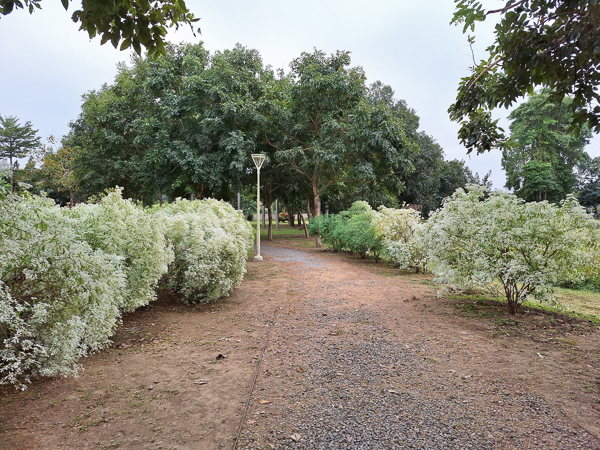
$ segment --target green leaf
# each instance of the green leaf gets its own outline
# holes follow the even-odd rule
[[[120,48],[121,51],[125,50],[131,46],[131,40],[132,39],[128,38],[124,40],[121,45]]]

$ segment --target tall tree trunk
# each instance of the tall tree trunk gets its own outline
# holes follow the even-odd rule
[[[202,199],[203,191],[203,187],[204,189],[203,183],[197,183],[195,187],[196,189],[196,199],[200,200]]]
[[[295,226],[295,220],[292,207],[286,206],[286,209],[289,222],[290,226],[293,227]]]
[[[307,238],[309,237],[307,227],[306,222],[304,219],[302,212],[299,212],[299,216],[298,220],[299,224],[301,219],[304,229],[305,237]]]
[[[9,156],[10,166],[10,187],[11,185],[10,192],[13,193],[14,193],[14,170],[12,154]]]
[[[159,192],[159,202],[161,208],[163,205],[163,196],[162,192]]]
[[[264,197],[264,201],[267,208],[266,208],[268,212],[268,234],[267,238],[268,242],[273,240],[272,229],[272,194],[270,190],[265,188]]]
[[[309,221],[312,217],[312,215],[310,205],[310,197],[307,197],[307,203],[306,207],[307,211],[307,218]]]
[[[74,199],[72,190],[69,191],[70,197],[70,208],[73,208],[74,206]]]
[[[272,228],[272,205],[269,201],[269,203],[267,203],[268,219],[268,235],[267,240],[269,241],[273,241]]]
[[[313,184],[312,182],[313,192],[313,199],[314,213],[314,217],[320,217],[320,201],[319,192],[316,180],[313,177]],[[315,244],[317,248],[322,248],[321,236],[317,235],[315,239]]]

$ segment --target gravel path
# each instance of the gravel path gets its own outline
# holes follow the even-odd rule
[[[422,321],[400,299],[419,294],[424,286],[402,286],[374,273],[316,252],[263,245],[265,259],[284,268],[289,276],[289,304],[278,314],[261,367],[250,408],[238,447],[244,449],[418,449],[559,449],[600,448],[598,440],[553,410],[543,399],[528,392],[512,380],[502,379],[492,380],[465,356],[457,369],[452,369],[443,358],[445,342],[453,338]]]

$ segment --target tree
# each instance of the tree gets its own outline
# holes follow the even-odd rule
[[[482,178],[477,173],[473,174],[469,167],[467,167],[464,161],[454,159],[450,161],[443,161],[440,173],[440,177],[438,190],[436,194],[436,207],[440,206],[446,198],[451,196],[458,188],[464,188],[470,184],[481,186],[487,189],[491,189],[491,183],[489,179],[491,171]]]
[[[282,140],[278,142],[269,141],[278,149],[276,159],[291,165],[293,169],[309,181],[312,191],[314,215],[318,217],[321,212],[321,197],[326,190],[334,187],[338,188],[353,183],[369,183],[378,180],[397,180],[397,187],[401,188],[399,176],[412,170],[411,157],[416,150],[408,145],[405,138],[402,121],[393,115],[388,106],[367,101],[364,71],[359,67],[350,68],[350,57],[348,52],[340,51],[328,56],[322,51],[315,50],[311,53],[303,53],[290,64],[292,81],[286,106],[288,126]],[[317,246],[320,246],[320,239],[317,235]]]
[[[42,171],[45,177],[44,184],[47,186],[51,186],[57,191],[66,191],[69,196],[70,207],[74,207],[74,192],[77,188],[77,180],[74,175],[73,169],[74,151],[71,147],[62,146],[54,153],[47,153],[44,157],[42,163]]]
[[[486,20],[489,15],[500,15],[499,22],[496,26],[495,42],[487,49],[489,57],[472,68],[472,74],[461,81],[455,103],[449,109],[450,117],[461,124],[458,136],[469,152],[475,150],[480,153],[506,145],[506,139],[496,120],[492,120],[491,110],[497,107],[507,107],[528,93],[532,96],[535,86],[546,86],[552,88],[549,100],[559,105],[566,97],[573,98],[568,107],[572,113],[570,124],[574,130],[581,130],[585,125],[595,132],[600,131],[600,95],[596,92],[600,81],[598,66],[600,62],[600,6],[597,1],[581,0],[508,0],[503,8],[489,11],[484,10],[479,0],[455,0],[457,7],[452,23],[464,25],[463,31],[474,30],[476,22]]]
[[[255,151],[258,133],[263,130],[263,117],[257,106],[262,100],[266,81],[272,78],[272,73],[264,69],[259,52],[238,45],[233,49],[211,54],[200,44],[169,46],[167,54],[157,59],[136,59],[130,68],[122,66],[114,84],[87,94],[79,119],[71,125],[71,134],[66,144],[81,149],[76,159],[76,174],[86,191],[93,193],[117,184],[125,188],[126,195],[151,201],[165,193],[173,198],[193,194],[198,198],[207,197],[228,198],[244,176],[250,160],[249,155]]]
[[[82,2],[81,9],[74,11],[71,19],[76,23],[80,23],[80,29],[88,32],[90,38],[101,36],[101,45],[110,41],[116,49],[119,45],[120,50],[124,50],[132,46],[139,56],[141,53],[141,46],[145,47],[150,55],[158,55],[166,53],[166,43],[164,39],[169,28],[174,26],[178,28],[180,24],[187,24],[194,31],[193,24],[199,20],[190,13],[183,0],[156,0],[152,2],[146,0],[138,2],[130,0],[117,0],[108,2],[101,0],[87,0]],[[7,15],[18,9],[28,9],[31,14],[37,9],[41,9],[41,0],[0,0],[0,15]],[[68,11],[70,0],[61,0],[63,7]]]
[[[403,180],[406,188],[399,194],[399,200],[405,203],[419,205],[421,206],[424,217],[428,216],[429,212],[434,210],[441,205],[437,195],[441,186],[443,171],[447,164],[444,160],[444,153],[440,145],[430,136],[424,132],[420,132],[417,137],[417,141],[420,151],[415,157],[413,161],[415,171],[407,175]],[[448,194],[454,191],[458,186],[454,187]],[[459,187],[464,187],[465,182]]]
[[[570,108],[573,99],[566,99],[559,104],[551,103],[552,92],[546,90],[532,95],[527,102],[521,105],[512,112],[509,117],[512,121],[510,128],[512,134],[511,144],[506,146],[503,150],[502,165],[507,174],[506,188],[515,190],[518,196],[528,201],[536,201],[549,200],[555,202],[563,199],[576,188],[577,180],[574,170],[584,158],[584,148],[589,141],[591,134],[587,127],[583,127],[578,134],[568,129],[573,115]]]
[[[40,138],[36,136],[38,130],[34,130],[30,122],[26,122],[25,125],[21,126],[18,119],[14,116],[0,117],[0,158],[4,158],[9,160],[9,168],[11,192],[14,192],[14,176],[15,160],[26,156],[29,151],[37,147],[40,142]]]
[[[584,268],[592,259],[592,255],[586,252],[586,248],[595,248],[598,237],[598,227],[594,219],[570,196],[558,206],[545,201],[528,203],[512,194],[496,191],[485,197],[484,189],[469,185],[469,192],[460,189],[450,198],[445,201],[443,208],[435,212],[426,223],[425,247],[429,249],[430,261],[438,280],[465,288],[485,288],[506,298],[509,313],[516,314],[524,301],[530,298],[541,300],[550,298],[553,283],[560,279],[575,281],[582,278],[580,268]]]
[[[593,158],[593,159],[586,154],[578,172],[578,199],[581,204],[593,212],[596,217],[598,216],[598,207],[600,204],[600,157]]]

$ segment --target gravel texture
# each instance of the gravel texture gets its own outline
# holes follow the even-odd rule
[[[457,369],[450,369],[441,356],[440,343],[443,337],[431,336],[428,330],[399,309],[398,313],[405,321],[393,321],[382,306],[385,301],[371,293],[387,284],[384,280],[356,271],[335,277],[328,259],[316,253],[265,245],[264,254],[271,259],[288,264],[290,307],[278,315],[261,367],[251,406],[238,447],[247,450],[268,448],[297,449],[516,449],[600,449],[598,440],[556,412],[541,398],[528,392],[510,379],[491,380],[466,362]]]

